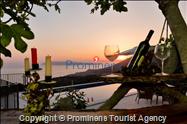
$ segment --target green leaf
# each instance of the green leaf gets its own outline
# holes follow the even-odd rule
[[[4,54],[6,57],[11,57],[11,53],[10,50],[7,49],[0,44],[0,53]]]
[[[113,6],[113,10],[117,11],[118,12],[123,12],[121,11],[125,12],[127,11],[127,7],[125,7],[126,3],[126,2],[123,1],[125,0],[84,0],[89,6],[92,2],[96,5],[95,6],[92,10],[91,8],[91,13],[93,13],[100,8],[100,12],[102,16],[106,11],[107,11],[109,10],[111,6]]]
[[[2,24],[1,26],[0,24],[1,31],[0,29],[0,33],[2,33],[1,40],[0,42],[3,47],[5,47],[9,45],[11,41],[12,36],[12,32],[11,28],[7,25]]]
[[[33,106],[32,106],[30,110],[32,114],[33,113],[37,111],[37,107]]]
[[[49,9],[45,6],[43,6],[44,9],[48,12],[49,12]]]
[[[33,35],[32,30],[31,32],[27,26],[25,29],[24,25],[18,24],[15,24],[11,25],[13,36],[15,42],[14,45],[16,49],[23,53],[25,52],[27,48],[27,44],[25,42],[22,38],[23,37],[27,39],[33,39],[34,37],[34,33]]]
[[[0,17],[3,17],[4,15],[3,9],[1,7],[0,9]]]
[[[92,2],[92,0],[83,0],[88,4],[86,5],[90,5]]]
[[[101,14],[102,15],[107,11],[110,9],[111,4],[107,1],[102,1],[101,4],[101,12],[100,10]]]
[[[34,39],[34,35],[32,31],[27,30],[27,31],[22,32],[21,36],[22,34],[22,38],[23,37],[27,39]]]
[[[118,0],[114,2],[113,5],[113,9],[117,11],[118,12],[122,12],[122,11],[126,12],[127,11],[127,7],[125,7],[126,4],[127,3],[122,0]]]
[[[19,24],[15,24],[11,25],[11,26],[15,32],[15,34],[16,32],[18,36],[19,35],[27,39],[34,39],[34,35],[32,31],[27,28],[26,29],[23,25]]]
[[[22,100],[26,100],[26,95],[22,95],[21,98]]]
[[[21,52],[24,53],[25,52],[27,48],[27,45],[20,37],[16,36],[18,37],[14,37],[15,41],[15,48]]]
[[[31,87],[30,85],[30,90],[36,90],[38,88],[39,84],[35,83],[32,83]]]
[[[39,108],[38,108],[41,112],[42,108],[44,108],[44,103],[41,101],[39,105]]]
[[[55,6],[55,10],[59,12],[60,14],[60,9],[58,5],[56,3]]]

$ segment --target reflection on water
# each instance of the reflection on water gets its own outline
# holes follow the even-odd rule
[[[102,105],[103,104],[99,104],[96,103],[102,103],[108,99],[114,92],[119,86],[121,84],[113,84],[111,85],[103,86],[84,89],[80,90],[86,93],[86,98],[93,99],[87,104],[90,105],[86,108],[89,109],[95,109]],[[135,100],[136,96],[136,94],[128,97],[123,98],[114,108],[116,109],[123,108],[138,108],[143,107],[157,105],[153,103],[152,105],[146,100],[141,100],[139,105]],[[53,66],[53,77],[57,77],[66,75],[78,72],[84,71],[86,70],[76,69],[71,69],[73,68],[66,69],[66,67],[61,65],[57,65]],[[14,67],[8,66],[10,67],[5,67],[2,69],[2,73],[21,73],[23,72],[23,68],[21,67]],[[20,92],[20,108],[22,108],[24,107],[26,103],[25,101],[21,99],[21,95],[22,95]],[[44,79],[44,70],[40,70],[39,73],[41,77],[41,79]],[[51,104],[55,102],[55,97],[59,94],[57,93],[52,98],[50,102]],[[133,89],[129,91],[128,95],[136,93],[136,91],[137,90]],[[45,67],[41,66],[39,67],[43,68]],[[93,104],[97,104],[96,106]],[[159,105],[161,104],[156,104]],[[63,92],[62,94],[64,94]],[[160,101],[159,103],[161,103]]]
[[[114,85],[103,86],[91,88],[89,88],[81,90],[81,91],[85,92],[88,98],[94,97],[93,98],[95,103],[96,101],[96,103],[99,102],[103,101],[110,97],[115,90],[119,87],[119,84],[112,84]]]
[[[85,92],[86,96],[86,100],[88,97],[90,100],[90,102],[87,104],[93,104],[97,103],[102,102],[109,98],[113,93],[119,86],[119,84],[113,84],[111,85],[103,86],[90,88],[84,89],[79,90]],[[55,101],[56,96],[60,93],[56,93],[51,99],[50,102],[52,104],[57,101]],[[21,100],[20,104],[21,103],[20,107],[23,108],[26,103],[26,102],[20,99]],[[61,94],[62,97],[64,97],[65,92],[64,94],[64,92],[59,94]],[[93,97],[93,102],[91,102],[91,97],[92,99]]]
[[[84,89],[79,90],[85,92],[86,96],[86,99],[90,98],[88,99],[90,99],[88,105],[89,106],[91,106],[87,108],[90,109],[94,109],[100,106],[102,104],[96,105],[92,105],[94,104],[101,103],[107,100],[114,92],[119,86],[121,84],[113,84],[111,85],[103,86],[90,88]],[[55,102],[56,102],[55,100],[56,96],[60,93],[56,93],[51,99],[50,101],[51,105]],[[20,108],[23,108],[25,106],[26,102],[21,99],[20,100]],[[131,90],[128,94],[129,96],[129,94],[136,93],[136,90],[135,89]],[[61,94],[61,97],[64,97],[65,92],[64,94],[64,92],[59,94]],[[93,101],[91,100],[93,97]],[[20,95],[21,97],[21,94]]]

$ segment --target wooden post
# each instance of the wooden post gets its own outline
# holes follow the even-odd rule
[[[19,89],[18,84],[16,88],[17,88],[17,109],[19,109]]]

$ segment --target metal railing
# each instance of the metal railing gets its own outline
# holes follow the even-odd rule
[[[1,74],[0,79],[6,81],[7,81],[11,83],[16,84],[20,83],[24,85],[26,84],[26,78],[25,74],[21,73],[12,73],[10,74]],[[4,84],[0,84],[1,86]]]
[[[6,94],[1,94],[0,97],[0,108],[1,106],[0,110],[13,109],[19,109],[19,91],[17,91],[12,93]],[[19,83],[25,85],[26,83],[26,78],[24,74],[22,73],[13,73],[11,74],[0,74],[0,86],[4,86],[17,85]]]

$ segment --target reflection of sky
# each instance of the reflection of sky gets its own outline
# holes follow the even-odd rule
[[[48,12],[47,12],[40,8],[35,7],[34,11],[36,14],[36,18],[31,18],[29,22],[30,26],[35,34],[35,39],[31,41],[27,41],[29,48],[27,52],[23,54],[18,52],[13,49],[13,42],[9,48],[13,51],[13,57],[5,59],[5,63],[10,63],[20,61],[22,62],[24,57],[30,57],[30,47],[37,47],[38,49],[39,62],[43,62],[46,55],[51,55],[53,60],[65,60],[69,59],[74,60],[91,60],[95,56],[99,56],[103,60],[105,60],[103,53],[104,47],[107,44],[116,44],[120,46],[120,51],[126,50],[135,46],[144,39],[150,29],[154,29],[155,33],[150,43],[155,45],[158,41],[164,19],[164,17],[158,7],[157,3],[153,1],[151,2],[133,2],[127,1],[128,12],[124,13],[119,13],[112,11],[107,12],[105,15],[101,16],[99,12],[97,12],[94,14],[90,14],[91,6],[87,6],[84,2],[64,2],[60,3],[61,13],[59,14],[52,9]],[[187,11],[186,4],[187,2],[182,1],[181,4],[181,9],[182,13],[185,18],[187,17],[186,12]]]
[[[102,102],[109,98],[112,94],[119,86],[121,84],[114,84],[110,85],[102,86],[98,87],[94,87],[85,89],[81,89],[80,91],[85,93],[85,99],[86,101],[89,97],[89,103],[87,104],[93,104],[97,103]],[[55,99],[57,95],[59,95],[59,93],[55,93],[53,97],[50,100],[50,104],[53,105],[53,103],[56,103],[56,100]],[[21,99],[20,100],[20,108],[23,108],[26,104],[26,102]],[[67,93],[63,92],[61,93],[60,94],[61,96],[59,97],[63,97],[61,98],[65,97],[65,94]],[[131,93],[136,92],[134,90],[132,91],[128,94],[133,94]],[[91,101],[91,98],[93,98],[93,101]],[[20,95],[21,97],[21,94]]]

